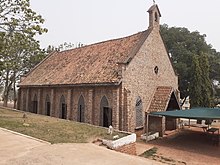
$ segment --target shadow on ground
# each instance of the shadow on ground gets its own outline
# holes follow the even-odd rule
[[[155,145],[168,147],[174,149],[186,151],[193,153],[195,153],[212,157],[220,158],[220,146],[213,143],[212,136],[211,134],[204,132],[201,130],[200,129],[202,128],[186,128],[177,133],[170,135],[167,136],[161,139],[158,139],[154,141],[149,142],[149,144]]]

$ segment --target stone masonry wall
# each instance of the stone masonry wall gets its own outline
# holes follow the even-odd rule
[[[85,112],[84,116],[85,118],[85,122],[96,125],[100,125],[100,121],[103,116],[100,110],[100,103],[103,96],[107,98],[108,103],[108,107],[112,109],[112,124],[115,129],[119,129],[119,87],[109,86],[105,87],[83,87],[61,88],[63,87],[55,88],[50,87],[38,88],[19,88],[19,94],[20,96],[18,101],[18,105],[19,105],[18,109],[31,112],[32,108],[32,103],[35,95],[37,96],[38,106],[38,114],[46,115],[46,98],[48,95],[51,103],[51,112],[50,116],[60,118],[60,100],[61,96],[64,96],[67,107],[67,119],[77,121],[78,109],[78,103],[80,96],[83,96],[85,105]]]
[[[142,100],[143,108],[143,117],[145,112],[147,112],[153,96],[157,86],[172,86],[175,90],[178,89],[178,79],[173,69],[165,47],[159,32],[157,28],[152,30],[151,34],[150,34],[141,48],[136,55],[128,65],[123,73],[123,81],[122,88],[123,88],[130,92],[127,102],[130,104],[127,108],[128,114],[128,131],[134,132],[135,128],[135,105],[137,97],[140,96]],[[157,66],[159,70],[157,74],[154,72],[154,68]]]

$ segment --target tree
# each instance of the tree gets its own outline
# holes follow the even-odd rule
[[[189,93],[191,100],[191,106],[194,107],[211,107],[212,105],[212,96],[213,92],[211,82],[209,76],[209,66],[208,57],[204,54],[203,54],[199,56],[198,55],[194,55],[192,58],[191,77],[189,92]]]
[[[201,70],[202,74],[201,75],[201,81],[202,79],[201,85],[201,89],[202,97],[201,106],[204,107],[211,107],[212,105],[213,92],[212,88],[212,84],[209,77],[210,67],[207,55],[203,53],[203,54],[199,56],[199,63]]]
[[[44,23],[44,20],[41,15],[39,15],[34,11],[30,8],[30,1],[28,0],[1,0],[0,7],[0,31],[5,32],[11,33],[16,32],[22,33],[31,37],[32,37],[37,34],[41,34],[48,31],[47,30],[47,29],[41,27],[40,25]]]
[[[13,34],[4,44],[4,49],[0,49],[1,58],[4,62],[3,68],[1,72],[1,76],[0,76],[3,87],[4,85],[3,96],[4,102],[4,106],[7,106],[8,98],[10,91],[13,90],[14,92],[14,98],[16,102],[16,84],[22,74],[26,73],[34,66],[40,61],[41,61],[44,56],[44,52],[40,49],[39,43],[33,39],[27,37],[23,34],[19,33],[13,33]]]
[[[63,51],[72,49],[77,48],[79,48],[87,45],[80,43],[82,42],[75,43],[77,44],[72,44],[71,42],[67,43],[68,42],[64,42],[64,43],[57,46],[57,47],[50,45],[47,47],[45,51],[46,51],[46,53],[50,54],[51,52],[56,51]]]
[[[198,31],[191,32],[186,28],[173,27],[169,27],[165,24],[161,26],[161,34],[169,54],[171,55],[171,60],[173,61],[173,65],[178,75],[179,81],[179,88],[181,93],[181,97],[187,97],[190,93],[189,89],[192,84],[192,80],[194,81],[191,73],[194,73],[192,66],[196,59],[193,59],[194,55],[199,57],[205,55],[205,57],[208,67],[202,67],[203,71],[202,72],[206,73],[205,77],[209,76],[210,80],[216,80],[220,81],[220,53],[213,49],[212,46],[207,44],[205,40],[206,35],[201,35]],[[200,59],[198,63],[203,63]],[[207,69],[210,74],[207,74]]]
[[[210,66],[210,78],[214,80],[220,81],[220,52],[215,52],[217,51],[213,49],[210,51],[213,51],[209,54],[210,56],[208,58]]]
[[[35,65],[44,57],[44,53],[39,49],[39,44],[33,37],[37,34],[41,34],[48,31],[40,26],[45,22],[41,15],[39,15],[34,11],[30,8],[30,4],[29,0],[1,0],[0,7],[0,38],[1,36],[0,45],[0,74],[1,82],[4,87],[3,94],[4,106],[7,106],[8,97],[10,90],[14,90],[14,98],[16,94],[15,85],[18,80],[20,75],[28,71]]]
[[[191,78],[189,89],[189,93],[191,102],[191,106],[193,107],[197,107],[201,105],[202,103],[202,71],[200,67],[199,61],[199,57],[195,55],[195,56],[192,57]]]

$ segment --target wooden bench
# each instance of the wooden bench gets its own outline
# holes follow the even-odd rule
[[[217,145],[218,147],[219,143],[219,128],[209,128],[211,129],[207,129],[207,133],[210,133],[211,135],[211,140],[213,145]],[[217,134],[214,133],[217,132]]]

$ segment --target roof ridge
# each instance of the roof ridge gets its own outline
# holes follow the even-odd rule
[[[136,33],[129,36],[123,37],[117,39],[113,39],[92,44],[81,47],[58,52],[55,52],[55,54],[51,54],[44,59],[44,60],[28,73],[28,76],[18,85],[44,85],[51,84],[49,85],[62,84],[69,84],[67,85],[82,84],[89,83],[89,84],[106,82],[117,83],[121,80],[118,75],[118,62],[124,61],[127,57],[132,55],[132,49],[136,49],[135,53],[139,50],[136,50],[140,43],[144,41],[149,30],[146,30],[141,32]]]

